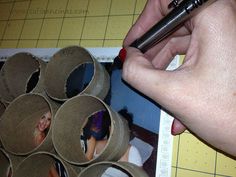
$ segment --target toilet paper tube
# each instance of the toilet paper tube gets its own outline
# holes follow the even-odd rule
[[[148,177],[147,173],[141,168],[131,163],[127,162],[112,162],[105,161],[97,163],[91,165],[84,169],[82,171],[78,177],[114,177],[121,176],[121,174],[125,177]]]
[[[0,120],[1,118],[1,117],[4,112],[6,108],[5,104],[1,101],[0,102]]]
[[[65,101],[70,98],[76,95],[81,94],[88,94],[96,96],[102,99],[104,99],[108,93],[110,86],[110,79],[109,75],[103,66],[97,61],[94,58],[85,48],[77,46],[70,46],[60,50],[52,57],[47,65],[45,73],[45,88],[48,95],[52,98],[59,101]],[[71,96],[68,96],[68,85],[67,85],[69,77],[78,69],[83,66],[87,65],[93,65],[93,74],[90,82],[80,91],[76,91],[75,95]],[[85,74],[81,69],[80,73],[78,72],[75,78],[83,80]],[[80,86],[80,81],[77,85]]]
[[[10,103],[12,101],[17,97],[22,94],[27,93],[39,93],[43,92],[44,88],[44,72],[46,67],[46,63],[42,60],[36,57],[29,53],[17,53],[6,60],[0,72],[0,94],[2,98],[6,103]]]
[[[67,177],[77,177],[81,170],[81,168],[77,166],[73,166],[67,163],[61,159],[61,158],[54,154],[46,152],[37,152],[33,154],[32,154],[23,160],[19,165],[14,176],[15,177],[29,177],[27,176],[34,177],[46,177],[50,175],[48,174],[53,174],[57,173],[59,177],[61,172],[66,174]],[[60,173],[56,167],[56,166],[60,165]]]
[[[0,119],[1,121],[1,117],[4,112],[6,108],[7,107],[3,104],[4,103],[0,101]],[[2,144],[1,141],[0,139],[0,141],[0,148]]]
[[[51,136],[51,129],[53,122],[53,118],[59,106],[44,95],[40,94],[35,94],[31,93],[21,95],[11,102],[5,111],[0,122],[0,136],[3,147],[9,152],[16,155],[27,155],[36,151],[49,151],[53,150],[53,146]],[[42,127],[46,121],[48,127]]]
[[[70,163],[77,165],[87,165],[104,160],[115,161],[119,160],[126,151],[129,143],[130,133],[128,126],[127,121],[114,111],[100,99],[96,97],[89,95],[81,95],[70,99],[67,101],[60,107],[55,116],[55,122],[53,125],[52,134],[53,143],[56,150],[59,155],[65,160]],[[109,114],[111,124],[110,127],[110,134],[105,147],[101,153],[96,157],[91,160],[87,159],[81,145],[80,141],[80,137],[82,130],[88,119],[92,114],[97,112],[101,110],[106,110]]]
[[[0,171],[0,176],[3,177],[8,177],[9,174],[11,174],[11,176],[14,176],[15,171],[17,170],[18,166],[20,163],[24,158],[25,157],[17,156],[13,155],[8,153],[4,150],[0,148],[0,162],[1,166]]]

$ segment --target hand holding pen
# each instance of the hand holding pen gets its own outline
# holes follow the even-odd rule
[[[193,13],[202,8],[202,6],[206,4],[209,0],[181,0],[174,0],[168,4],[168,9],[173,9],[156,23],[154,24],[147,24],[152,27],[146,31],[145,27],[141,30],[145,30],[143,35],[137,37],[136,33],[136,38],[132,39],[132,43],[129,44],[130,47],[133,47],[138,49],[143,53],[144,53],[150,49],[176,31],[182,26],[183,26],[185,21],[189,19],[193,14]],[[115,62],[119,61],[124,62],[125,54],[125,49],[121,49],[121,50],[117,58],[115,58]],[[158,4],[161,6],[163,3]],[[144,20],[143,23],[147,23]],[[140,24],[140,27],[142,27],[142,24]],[[157,19],[159,18],[161,17],[157,17]],[[165,2],[164,5],[166,5]]]
[[[131,29],[124,42],[124,46],[127,51],[126,57],[123,68],[123,79],[135,88],[154,100],[171,113],[176,118],[172,128],[172,133],[177,134],[184,130],[185,126],[199,137],[215,147],[224,151],[232,155],[236,156],[236,126],[235,121],[236,109],[236,101],[235,97],[236,89],[236,47],[235,43],[236,39],[236,1],[232,0],[218,0],[203,9],[188,20],[180,27],[143,54],[140,50],[134,47],[129,47],[133,41],[143,35],[149,27],[153,26],[156,22],[164,17],[169,12],[167,0],[149,0],[142,14],[135,25]],[[176,54],[184,54],[185,56],[183,63],[179,68],[174,71],[166,71],[164,70]]]

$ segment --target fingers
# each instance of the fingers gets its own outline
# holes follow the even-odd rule
[[[174,119],[172,125],[171,130],[171,134],[174,135],[178,135],[182,133],[186,130],[186,128],[178,119]]]
[[[188,36],[179,37],[175,37],[171,38],[163,48],[159,51],[158,52],[154,58],[152,59],[152,63],[155,68],[161,69],[165,69],[169,64],[174,57],[179,54],[186,54],[187,51],[190,43],[190,35],[186,35]]]
[[[123,73],[122,78],[126,81],[132,86],[164,107],[168,110],[170,110],[174,115],[178,117],[182,116],[181,111],[187,103],[183,95],[187,85],[181,71],[176,70],[171,72],[157,69],[153,66],[151,62],[144,57],[146,56],[134,48],[127,48],[127,57],[123,67]],[[186,130],[186,126],[176,119],[174,119],[172,127],[172,134],[175,135],[180,134]]]
[[[168,71],[159,70],[154,67],[151,62],[147,60],[144,56],[144,54],[140,53],[138,49],[132,48],[127,48],[127,57],[123,67],[123,71],[122,75],[124,80],[126,81],[132,86],[149,97],[153,99],[166,108],[170,108],[174,110],[179,106],[178,102],[182,100],[183,87],[184,85],[181,78],[181,72],[175,71],[170,72]]]
[[[134,40],[138,38],[143,34],[152,26],[164,16],[167,12],[168,1],[164,0],[164,1],[151,0],[147,1],[147,2],[143,11],[134,25],[129,31],[125,38],[123,45],[126,47],[131,44]]]
[[[171,35],[165,39],[154,46],[145,53],[146,57],[150,60],[152,60],[162,49],[171,39],[172,41],[172,38],[178,38],[183,37],[189,35],[190,35],[190,31],[184,26],[183,26]]]

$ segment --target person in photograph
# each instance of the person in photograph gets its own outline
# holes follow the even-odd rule
[[[83,129],[83,132],[80,138],[81,138],[81,144],[87,158],[89,160],[93,159],[93,155],[95,150],[96,142],[105,139],[103,138],[107,139],[109,138],[110,126],[110,118],[108,112],[104,110],[100,110],[89,117],[87,122]]]
[[[52,115],[50,111],[47,111],[41,116],[37,123],[36,128],[35,126],[34,137],[34,142],[36,146],[40,145],[43,141],[47,135],[51,124],[52,119]],[[48,177],[60,177],[56,168],[57,161],[54,166],[53,164],[49,172]]]
[[[10,165],[9,165],[7,170],[6,177],[12,177],[12,169]]]
[[[36,146],[40,145],[45,138],[49,130],[51,123],[52,116],[50,111],[45,112],[43,115],[42,115],[37,123],[34,133],[34,142]]]
[[[110,119],[109,114],[108,112],[104,110],[100,110],[88,118],[88,121],[83,129],[83,132],[84,136],[88,137],[92,136],[97,140],[101,140],[109,137],[110,127]]]
[[[99,111],[92,115],[88,120],[88,121],[83,129],[83,135],[81,135],[81,143],[87,159],[90,160],[97,157],[102,152],[106,145],[108,141],[110,130],[110,124],[111,122],[107,111]],[[129,144],[129,145],[126,151],[123,155],[119,160],[119,161],[123,161],[128,162],[135,164],[140,167],[142,167],[142,161],[141,156],[138,150],[135,146]],[[128,117],[127,112],[127,110],[122,110],[118,112],[124,115],[122,116],[124,117]]]

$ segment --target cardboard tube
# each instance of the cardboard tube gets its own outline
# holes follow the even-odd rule
[[[67,101],[60,107],[55,116],[55,122],[53,126],[52,135],[53,143],[56,150],[59,155],[65,160],[70,163],[77,165],[87,165],[104,160],[115,161],[119,160],[126,151],[128,147],[129,142],[130,134],[127,122],[118,113],[114,111],[100,99],[96,97],[87,95],[81,95],[70,99]],[[99,111],[104,110],[108,111],[110,119],[111,125],[110,130],[110,134],[105,147],[101,153],[96,157],[91,160],[87,159],[83,150],[82,149],[80,141],[80,137],[83,128],[89,117],[94,113]]]
[[[0,101],[0,120],[1,118],[1,117],[4,112],[6,108],[6,107],[3,102]]]
[[[6,60],[0,72],[0,93],[2,98],[6,103],[10,103],[12,101],[17,97],[22,94],[27,93],[39,93],[43,92],[44,84],[44,73],[46,65],[46,63],[42,60],[36,57],[29,53],[17,53]]]
[[[55,164],[58,163],[63,166],[68,177],[77,177],[79,173],[81,170],[81,168],[79,167],[72,166],[61,159],[61,158],[54,154],[46,152],[39,152],[32,154],[23,160],[19,165],[14,176],[15,177],[26,177],[30,176],[35,177],[46,177],[51,173],[57,173]]]
[[[14,174],[20,163],[24,158],[25,157],[15,156],[10,154],[5,151],[6,150],[0,149],[0,162],[1,166],[0,171],[0,176],[3,177],[8,177],[7,174],[11,173],[12,175],[13,177],[14,175]]]
[[[5,111],[0,122],[0,136],[3,147],[9,152],[16,155],[27,155],[36,151],[49,151],[53,150],[53,146],[51,138],[51,124],[53,124],[53,118],[55,113],[59,106],[55,104],[55,103],[51,101],[45,96],[41,94],[35,94],[32,93],[28,94],[24,94],[18,97],[12,102],[9,105]],[[46,133],[42,134],[39,130],[38,125],[43,116],[46,112],[51,112],[51,120]]]
[[[0,121],[1,119],[2,114],[5,112],[6,107],[3,102],[0,101]],[[1,139],[0,140],[0,148],[2,146]],[[1,175],[0,174],[0,176],[1,176]]]
[[[93,75],[91,80],[85,88],[77,94],[87,94],[96,96],[102,99],[106,97],[110,87],[110,79],[109,75],[103,66],[98,62],[94,58],[86,49],[78,46],[71,46],[62,49],[57,52],[50,60],[47,66],[45,73],[45,88],[48,95],[52,98],[59,101],[65,101],[70,98],[67,94],[67,82],[70,75],[77,69],[81,66],[85,64],[92,64],[93,68]],[[85,73],[81,73],[76,77],[83,79]]]
[[[102,175],[105,171],[112,176],[112,173],[117,173],[117,170],[121,170],[123,173],[127,174],[127,177],[148,177],[147,173],[141,168],[131,163],[127,162],[112,162],[104,161],[102,162],[96,163],[89,166],[83,170],[82,171],[78,177],[101,177]],[[116,174],[113,174],[114,176],[112,177],[116,177]],[[118,171],[119,174],[122,172]],[[116,169],[116,171],[113,170]],[[112,168],[114,169],[111,169]]]

